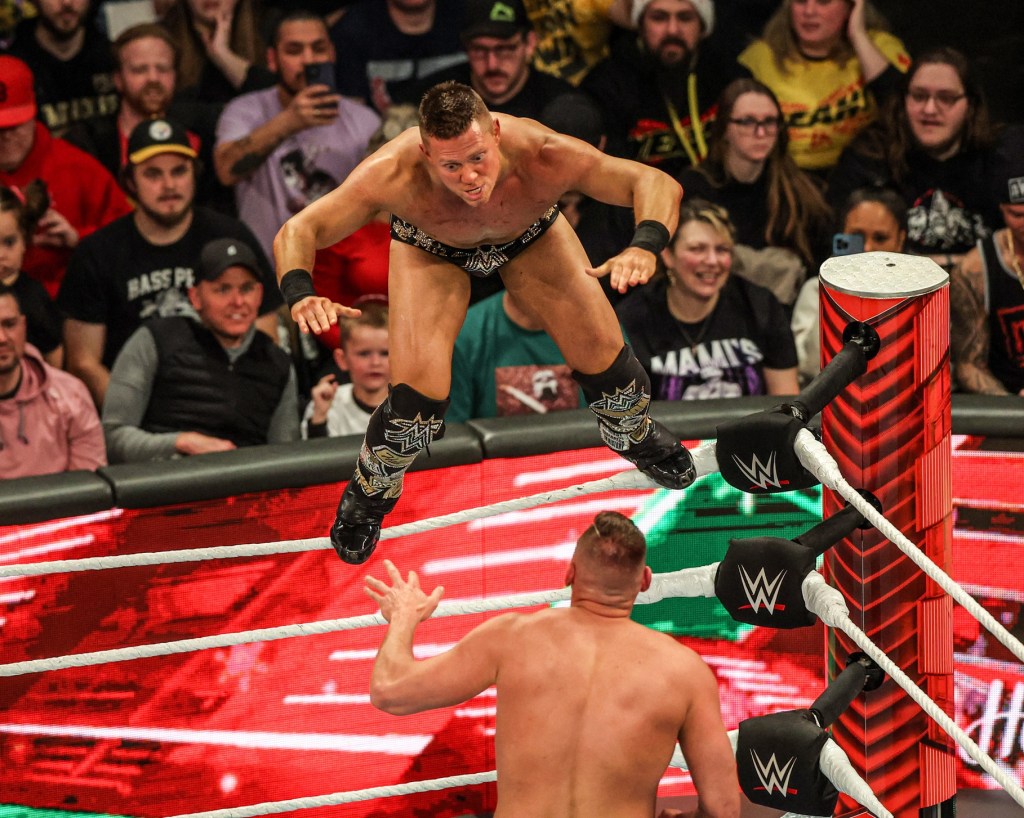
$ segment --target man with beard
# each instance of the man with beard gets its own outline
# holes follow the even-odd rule
[[[365,105],[341,97],[327,84],[307,79],[307,71],[325,70],[333,78],[335,55],[324,18],[306,10],[287,13],[274,27],[267,53],[267,66],[277,74],[276,86],[236,97],[225,108],[218,121],[214,163],[218,178],[226,186],[234,186],[239,217],[251,227],[267,253],[271,253],[274,236],[285,221],[311,202],[338,186],[365,156],[368,141],[380,125],[380,117]]]
[[[108,41],[98,32],[88,27],[90,1],[86,0],[36,0],[38,16],[21,24],[18,28],[10,52],[32,66],[36,80],[36,91],[41,118],[54,135],[62,136],[73,122],[106,115],[115,110],[117,101],[112,75],[113,64]]]
[[[216,238],[234,238],[248,245],[256,255],[264,285],[257,326],[276,339],[277,318],[275,311],[282,302],[264,253],[249,228],[236,219],[194,204],[197,171],[196,153],[183,126],[169,119],[142,121],[129,136],[125,184],[137,202],[135,211],[109,224],[80,243],[71,260],[57,300],[67,316],[64,331],[67,369],[85,381],[97,405],[102,407],[114,359],[129,336],[148,317],[193,314],[186,293],[195,283],[194,269],[203,245]]]
[[[142,23],[125,29],[111,45],[115,64],[113,81],[120,98],[116,111],[74,123],[65,136],[68,141],[96,157],[115,177],[120,178],[127,161],[127,146],[129,135],[141,121],[165,116],[175,91],[178,48],[165,27],[155,23]],[[200,139],[191,132],[189,136],[193,148],[199,151]]]
[[[538,40],[521,0],[466,0],[466,24],[459,35],[469,61],[430,75],[398,101],[416,104],[429,88],[441,82],[453,80],[470,86],[481,96],[490,111],[541,120],[546,108],[574,90],[566,81],[537,70],[531,66]]]
[[[609,153],[650,164],[676,177],[686,167],[697,165],[707,153],[707,130],[715,114],[715,103],[721,91],[735,78],[750,76],[749,71],[706,41],[714,26],[714,0],[634,0],[631,17],[638,30],[637,39],[621,38],[607,60],[597,65],[580,86],[602,106],[609,131]]]
[[[0,282],[0,479],[21,477],[81,469],[93,470],[107,463],[103,435],[96,411],[83,384],[76,378],[46,363],[37,349],[26,342],[27,325],[17,291]]]

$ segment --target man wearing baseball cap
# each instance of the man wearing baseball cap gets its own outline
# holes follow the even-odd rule
[[[98,406],[102,407],[112,364],[124,343],[145,318],[191,314],[187,290],[195,284],[195,267],[204,244],[215,239],[230,238],[248,246],[254,253],[263,284],[258,327],[272,337],[276,337],[277,319],[275,311],[282,302],[267,259],[251,230],[239,220],[194,203],[200,164],[186,129],[172,119],[156,119],[140,122],[129,136],[123,183],[136,200],[136,210],[88,237],[75,251],[56,301],[68,316],[65,325],[66,367],[86,383]]]
[[[145,322],[128,340],[114,363],[102,415],[110,462],[133,462],[228,450],[243,446],[292,441],[299,438],[296,377],[288,355],[254,327],[263,292],[261,263],[247,243],[226,237],[204,245],[187,295],[196,315],[160,317]]]
[[[460,31],[460,40],[468,58],[467,62],[452,66],[424,77],[422,82],[413,87],[400,101],[418,104],[424,92],[440,82],[452,80],[471,86],[482,98],[490,111],[540,120],[543,111],[560,97],[573,93],[573,87],[563,80],[535,69],[532,64],[538,40],[521,0],[466,0],[466,22]]]
[[[999,205],[1005,227],[980,240],[951,272],[950,299],[952,318],[951,345],[956,381],[961,390],[974,393],[1024,396],[1024,128],[1015,125],[1003,134],[993,162],[993,198]]]
[[[130,204],[112,176],[96,159],[61,139],[53,137],[45,125],[35,119],[37,112],[33,73],[24,61],[8,55],[0,55],[0,186],[23,188],[36,179],[46,184],[53,204],[40,221],[23,263],[23,270],[44,284],[52,298],[56,294],[72,252],[81,239],[130,210]]]
[[[609,153],[651,164],[675,177],[686,167],[697,165],[708,154],[707,133],[719,94],[734,78],[751,76],[749,71],[708,38],[715,26],[714,0],[634,0],[631,13],[638,35],[635,41],[626,40],[591,71],[580,86],[601,106],[609,127]]]

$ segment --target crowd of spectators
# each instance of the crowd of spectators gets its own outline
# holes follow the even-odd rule
[[[942,43],[913,54],[869,0],[755,0],[727,6],[714,0],[354,0],[158,0],[148,21],[121,22],[117,0],[0,0],[0,459],[5,477],[196,454],[261,443],[359,433],[388,393],[388,213],[318,254],[313,277],[321,294],[364,311],[315,340],[294,330],[269,263],[274,235],[289,217],[336,187],[360,161],[416,122],[416,105],[426,89],[448,79],[471,85],[495,114],[532,118],[612,154],[655,166],[680,180],[685,192],[680,222],[651,282],[625,294],[604,288],[660,400],[793,393],[818,370],[817,271],[833,251],[833,233],[861,235],[865,250],[925,254],[950,273],[954,386],[961,391],[1024,396],[1024,146],[1021,126],[993,121],[976,67],[967,55]],[[541,326],[493,277],[472,280],[471,307],[454,351],[450,421],[582,406],[571,371]],[[630,241],[633,215],[569,191],[558,204],[596,267]]]

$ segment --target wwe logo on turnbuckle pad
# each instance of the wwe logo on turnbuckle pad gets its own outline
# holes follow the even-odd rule
[[[785,605],[778,605],[777,600],[783,579],[787,572],[783,569],[770,583],[767,579],[764,568],[761,568],[756,577],[752,579],[746,569],[741,565],[739,571],[744,594],[750,604],[749,606],[756,614],[763,606],[770,614],[774,614],[776,607],[781,611],[785,610]]]
[[[767,762],[763,762],[755,751],[751,750],[751,755],[757,776],[768,795],[776,791],[784,797],[797,794],[797,790],[790,790],[789,783],[797,758],[792,756],[785,765],[780,766],[773,752]]]
[[[762,463],[758,455],[754,453],[749,466],[736,455],[732,455],[733,461],[743,474],[752,481],[753,487],[768,491],[770,486],[778,489],[788,482],[779,480],[776,465],[776,454],[774,450],[768,457],[767,463]]]

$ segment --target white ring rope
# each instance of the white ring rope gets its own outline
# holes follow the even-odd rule
[[[18,662],[0,665],[0,678],[32,673],[170,655],[220,647],[351,630],[386,624],[380,613],[326,620],[151,644]],[[668,597],[714,597],[714,576],[718,563],[656,575],[650,589],[637,597],[638,604],[649,604]],[[442,601],[432,616],[437,618],[542,605],[570,599],[571,589],[562,588],[553,590],[468,600]]]
[[[316,807],[337,805],[381,798],[399,796],[458,787],[466,787],[498,780],[496,771],[447,777],[360,790],[256,804],[248,806],[177,815],[171,818],[247,818]],[[828,740],[822,750],[819,763],[823,772],[839,790],[853,797],[880,818],[893,818],[892,814],[883,807],[869,787],[852,766],[847,755],[834,741]],[[688,772],[688,766],[677,745],[669,765]],[[728,737],[735,754],[738,740],[738,729],[728,731]],[[782,818],[803,818],[793,813],[788,813]]]
[[[826,625],[843,631],[895,682],[989,774],[1002,786],[1019,805],[1024,806],[1024,790],[955,723],[909,676],[872,642],[869,636],[852,621],[844,598],[840,591],[828,585],[820,573],[813,571],[804,580],[802,591],[808,609],[817,614]]]
[[[880,513],[849,484],[840,472],[838,465],[821,442],[806,428],[797,434],[794,446],[797,455],[803,465],[820,480],[823,486],[836,491],[853,506],[880,532],[889,539],[925,573],[992,633],[1020,662],[1024,663],[1024,645],[1018,640],[965,590],[950,577],[918,547]]]
[[[457,787],[466,787],[496,781],[496,771],[462,775],[422,781],[412,782],[320,796],[313,796],[246,806],[178,815],[172,818],[246,818],[310,808],[345,804],[387,797],[408,795]]]
[[[192,652],[197,650],[349,630],[386,624],[380,613],[226,634],[0,665],[0,677]],[[802,588],[807,605],[825,624],[843,631],[1023,807],[1024,790],[853,623],[841,592],[827,585],[819,573],[810,572]],[[799,460],[826,487],[836,491],[1004,644],[1023,663],[1024,646],[843,479],[837,463],[808,429],[799,431],[794,446]],[[327,537],[300,540],[0,566],[0,577],[38,576],[65,572],[302,552],[330,547]],[[388,528],[381,532],[381,539],[391,539],[603,491],[656,487],[655,482],[635,469],[608,478]],[[176,816],[180,818],[242,818],[471,785],[497,780],[494,771],[369,789]],[[719,563],[655,576],[650,589],[636,598],[640,605],[671,597],[715,597],[714,580]],[[830,740],[821,753],[821,769],[839,790],[850,795],[881,818],[891,818],[839,746]],[[440,603],[433,618],[548,604],[569,599],[572,589],[564,588],[551,591]],[[713,441],[692,451],[699,477],[718,470]],[[686,770],[685,761],[677,752],[672,764]],[[735,730],[730,735],[735,749]]]
[[[0,566],[0,578],[47,575],[68,572],[178,563],[304,552],[332,548],[327,537],[319,537],[284,541],[159,552],[153,552]],[[552,503],[596,493],[628,489],[659,488],[656,483],[635,468],[612,476],[548,492],[544,492],[504,501],[488,506],[470,509],[382,529],[381,540],[392,539]],[[699,477],[719,471],[713,441],[690,451]]]

